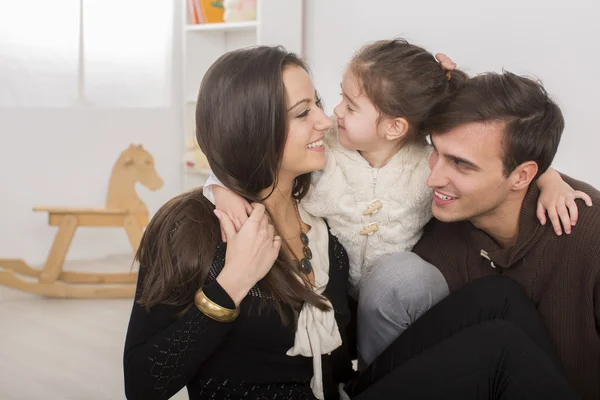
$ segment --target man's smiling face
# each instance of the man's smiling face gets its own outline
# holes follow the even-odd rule
[[[435,149],[429,160],[431,172],[426,184],[434,190],[432,212],[437,219],[446,222],[469,220],[475,223],[479,219],[494,215],[510,194],[511,182],[504,174],[502,141],[504,136],[504,122],[490,122],[488,123],[469,123],[461,125],[443,134],[432,134],[431,138]]]

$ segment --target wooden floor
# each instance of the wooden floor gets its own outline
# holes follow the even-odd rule
[[[0,286],[0,399],[5,400],[112,400],[125,399],[123,385],[122,355],[125,335],[133,299],[99,300],[63,300],[43,298]],[[114,256],[103,260],[80,262],[67,262],[66,269],[85,271],[129,271],[131,264],[131,256]],[[172,399],[187,399],[187,393],[185,388]]]

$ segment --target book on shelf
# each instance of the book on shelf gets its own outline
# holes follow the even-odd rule
[[[200,22],[199,16],[198,12],[196,8],[196,1],[194,0],[187,0],[187,6],[191,24],[199,24]]]
[[[257,3],[258,0],[239,0],[235,1],[213,0],[187,0],[188,7],[188,11],[190,15],[189,21],[193,24],[202,24],[230,22],[256,21]]]
[[[187,0],[188,10],[192,24],[217,23],[224,22],[224,11],[223,0]]]

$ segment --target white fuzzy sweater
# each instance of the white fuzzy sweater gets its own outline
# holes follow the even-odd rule
[[[311,186],[307,196],[303,198],[302,203],[306,211],[316,216],[326,218],[332,232],[340,241],[348,252],[350,263],[350,288],[354,295],[359,289],[361,280],[371,271],[379,257],[385,254],[406,251],[410,251],[421,237],[424,225],[432,218],[431,212],[432,190],[425,185],[430,170],[427,162],[432,148],[418,144],[407,144],[382,168],[374,168],[356,151],[347,150],[338,143],[337,129],[333,129],[326,135],[325,142],[327,157],[327,164],[324,170],[313,172]],[[378,199],[381,205],[376,213],[364,215],[364,211]],[[378,230],[370,234],[360,234],[369,224],[377,224],[370,227]]]
[[[349,255],[350,265],[350,290],[353,295],[357,294],[362,280],[374,267],[378,258],[385,254],[410,251],[420,238],[425,224],[431,219],[432,190],[427,187],[425,182],[430,171],[428,163],[431,147],[418,144],[407,144],[381,168],[373,168],[358,152],[346,149],[338,143],[337,126],[325,135],[327,163],[323,170],[313,172],[310,189],[302,201],[303,208],[312,215],[326,219],[333,233],[341,242]],[[222,185],[215,176],[211,174],[204,187],[204,194],[211,202],[215,203],[211,185]],[[381,205],[375,214],[363,215],[364,211],[378,199]],[[370,224],[376,224],[377,231],[368,235],[360,233]]]

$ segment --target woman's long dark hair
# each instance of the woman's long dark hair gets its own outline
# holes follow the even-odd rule
[[[260,195],[265,189],[275,189],[286,141],[288,126],[288,103],[282,76],[284,68],[293,67],[308,68],[297,56],[280,47],[259,46],[225,53],[209,68],[201,84],[196,110],[196,135],[201,149],[205,154],[216,177],[229,189],[251,202],[264,202]],[[148,307],[158,304],[189,305],[193,303],[194,293],[205,283],[220,237],[219,223],[213,213],[214,206],[202,195],[201,188],[181,195],[166,203],[154,216],[146,229],[136,256],[144,273],[140,303]],[[278,301],[272,302],[285,322],[283,305],[289,305],[297,313],[305,301],[323,309],[328,309],[322,297],[314,292],[286,251],[282,250],[272,269],[259,284],[261,290],[273,296]],[[294,180],[293,197],[300,200],[309,188],[311,174],[305,174]]]

